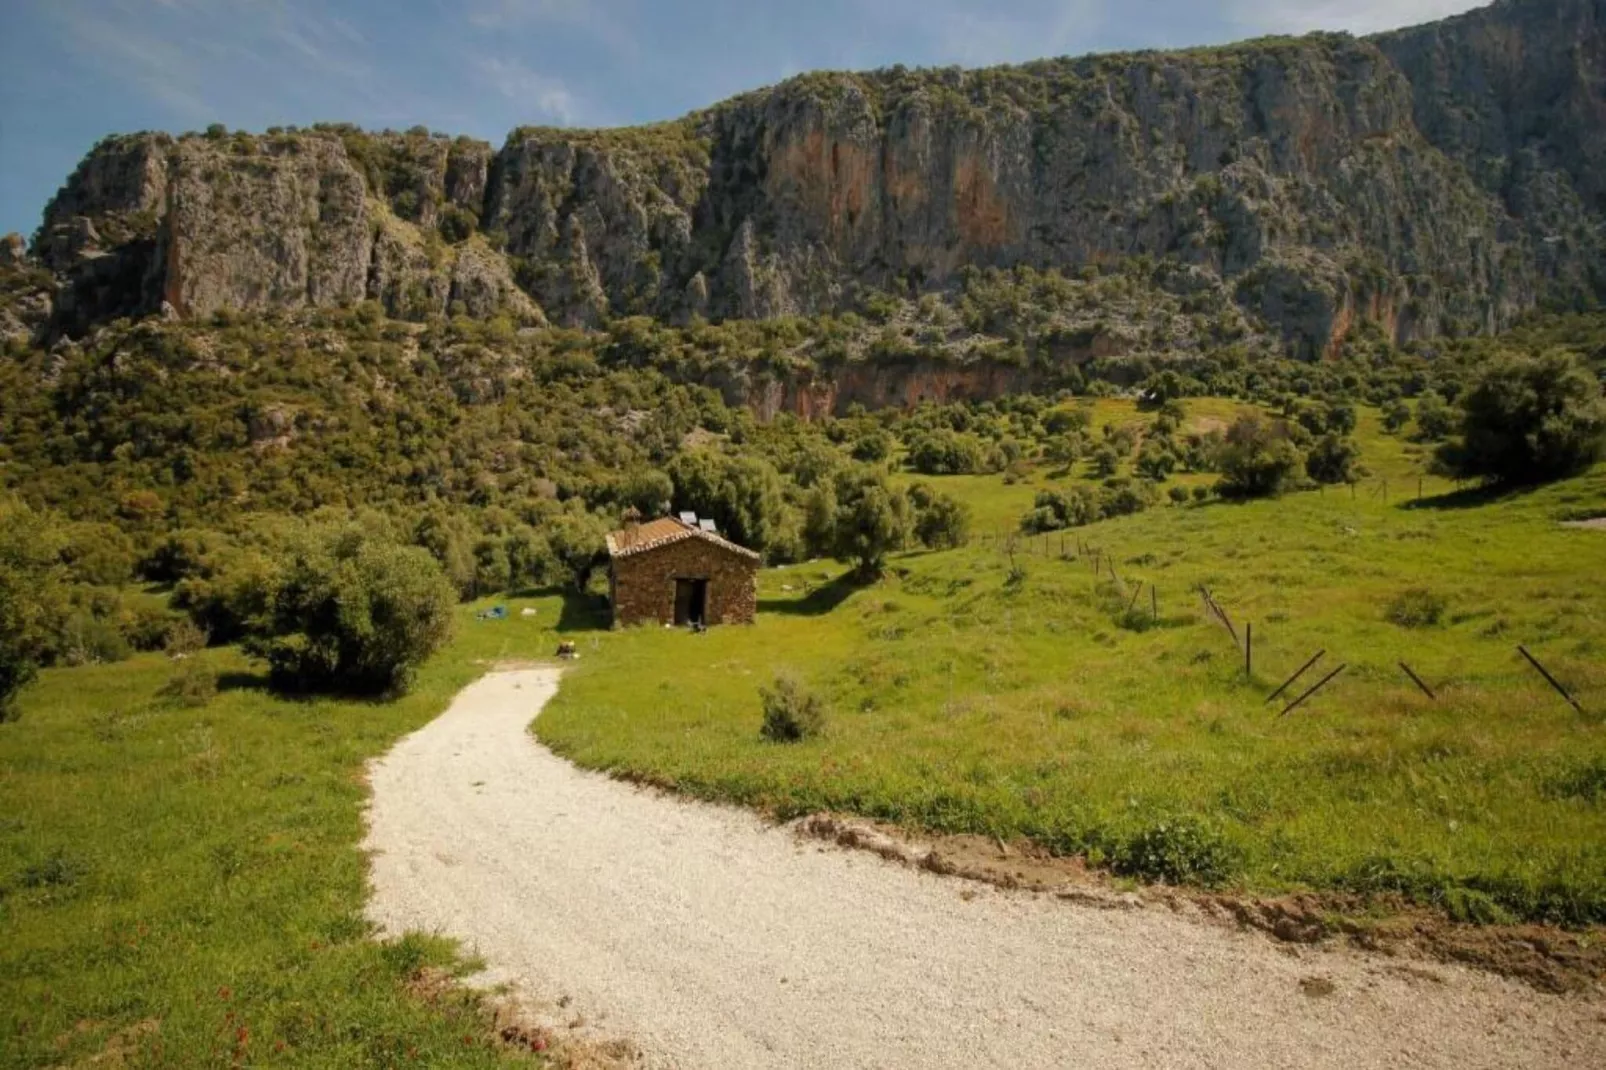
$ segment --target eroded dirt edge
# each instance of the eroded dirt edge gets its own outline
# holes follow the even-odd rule
[[[1210,922],[1258,930],[1281,942],[1310,945],[1336,942],[1399,959],[1405,969],[1413,959],[1462,964],[1521,980],[1542,991],[1559,994],[1597,989],[1606,979],[1606,929],[1599,927],[1577,932],[1541,925],[1479,925],[1459,923],[1393,896],[1365,897],[1332,893],[1261,897],[1164,886],[1122,890],[1107,875],[1089,869],[1080,858],[1055,857],[1032,843],[966,835],[915,837],[897,827],[847,815],[820,813],[791,822],[797,836],[875,853],[885,859],[947,876],[1051,895],[1075,904],[1102,909],[1165,908]]]

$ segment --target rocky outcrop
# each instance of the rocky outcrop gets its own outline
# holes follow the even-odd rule
[[[1381,36],[1374,42],[1411,84],[1415,124],[1428,140],[1461,166],[1483,188],[1500,199],[1514,225],[1521,228],[1550,300],[1563,304],[1593,303],[1606,283],[1606,73],[1606,0],[1506,0],[1466,15]]]
[[[336,141],[312,138],[283,142],[250,142],[250,152],[220,151],[204,140],[182,141],[170,157],[166,212],[157,244],[161,296],[182,315],[205,314],[220,308],[330,307],[364,299],[373,243],[365,206],[365,183]]]
[[[131,136],[99,145],[48,209],[34,252],[62,281],[57,320],[69,331],[112,315],[154,311],[163,299],[187,316],[223,307],[314,306],[375,298],[395,315],[429,316],[460,302],[472,316],[501,311],[585,327],[619,316],[766,318],[852,308],[869,291],[958,293],[970,268],[1023,265],[1072,273],[1140,258],[1171,262],[1224,293],[1303,356],[1333,353],[1360,324],[1374,324],[1397,343],[1444,333],[1498,330],[1537,302],[1592,303],[1606,294],[1606,61],[1601,0],[1508,0],[1453,20],[1366,40],[1325,34],[1212,49],[1052,60],[1011,68],[807,75],[666,125],[609,131],[518,129],[501,149],[422,133],[370,135],[349,127],[218,137]]]

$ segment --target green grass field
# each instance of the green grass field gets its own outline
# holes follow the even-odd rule
[[[1056,534],[1019,543],[1014,561],[989,542],[950,552],[901,555],[880,585],[854,589],[836,564],[818,563],[763,572],[759,624],[698,634],[651,628],[605,637],[598,655],[573,670],[536,732],[580,763],[786,814],[836,808],[932,830],[1025,836],[1135,876],[1214,883],[1259,892],[1320,888],[1402,893],[1467,919],[1606,923],[1606,532],[1562,528],[1557,517],[1606,511],[1606,468],[1534,492],[1488,501],[1427,477],[1416,500],[1421,449],[1378,432],[1375,412],[1364,412],[1359,436],[1372,477],[1363,486],[1240,505],[1168,506],[1065,534]],[[761,742],[759,690],[780,668],[792,671],[828,700],[831,715],[823,737],[793,746]],[[979,532],[994,532],[1019,518],[1044,478],[1006,486],[999,477],[948,477],[933,482],[975,504]],[[1328,652],[1319,669],[1348,667],[1326,690],[1286,718],[1265,697],[1318,648]],[[1390,602],[1407,589],[1425,588],[1445,601],[1439,622],[1410,628],[1386,619]],[[1254,625],[1254,675],[1246,679],[1241,648],[1203,610],[1198,585],[1207,585],[1238,625]],[[1515,652],[1522,642],[1570,687],[1587,712],[1575,714]],[[1113,561],[1119,581],[1074,551],[1079,539]],[[1396,666],[1403,659],[1437,691],[1432,702]],[[1149,620],[1150,590],[1157,591],[1159,621]]]
[[[454,642],[425,669],[413,694],[393,704],[275,699],[236,650],[214,650],[201,655],[222,674],[222,692],[199,710],[167,702],[157,693],[175,670],[160,654],[113,665],[47,671],[23,696],[21,721],[0,727],[0,1065],[73,1066],[110,1052],[115,1066],[487,1066],[514,1058],[490,1033],[472,999],[451,994],[431,1005],[408,994],[405,983],[422,965],[457,966],[447,942],[413,937],[391,944],[376,943],[363,916],[367,866],[361,854],[364,762],[434,716],[493,659],[548,656],[554,645],[562,600],[513,600],[511,620],[479,624],[464,606]],[[533,620],[517,616],[526,604],[539,609]]]

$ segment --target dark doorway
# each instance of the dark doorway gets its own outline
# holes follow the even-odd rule
[[[676,579],[674,624],[679,625],[706,623],[707,590],[708,579]]]

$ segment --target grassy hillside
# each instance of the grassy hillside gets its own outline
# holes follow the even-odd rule
[[[495,1040],[472,1000],[448,994],[430,1003],[408,992],[421,965],[457,966],[448,943],[413,935],[398,943],[376,943],[362,912],[368,889],[362,853],[363,763],[442,711],[454,693],[497,659],[549,655],[564,603],[551,599],[511,601],[511,620],[478,624],[464,606],[454,642],[424,670],[413,693],[394,703],[276,699],[234,649],[217,649],[200,656],[222,674],[222,692],[206,707],[190,708],[162,696],[175,668],[161,655],[142,655],[122,664],[48,670],[23,699],[21,720],[0,732],[0,1063],[7,1066],[86,1065],[97,1054],[114,1066],[284,1065],[341,1067],[500,1065],[514,1057]],[[539,610],[533,621],[517,614],[526,604]]]
[[[578,762],[788,814],[838,808],[936,830],[1024,835],[1136,876],[1275,890],[1301,888],[1400,891],[1466,918],[1606,922],[1606,533],[1559,526],[1557,517],[1606,511],[1606,467],[1539,491],[1488,501],[1427,476],[1418,502],[1417,447],[1379,432],[1376,412],[1364,409],[1358,434],[1372,477],[1363,485],[1246,504],[1172,505],[1065,533],[1021,541],[1014,558],[988,542],[957,551],[904,555],[879,586],[852,588],[837,565],[816,563],[764,572],[758,625],[697,635],[649,628],[606,638],[601,653],[572,672],[536,733]],[[758,687],[790,668],[830,704],[824,737],[790,747],[760,741]],[[1029,507],[1041,475],[1010,486],[995,475],[932,480],[974,504],[980,531],[996,530]],[[1328,651],[1318,670],[1349,666],[1325,691],[1285,718],[1265,697],[1318,648]],[[1254,624],[1254,674],[1246,679],[1240,646],[1201,609],[1200,583],[1212,590],[1238,626]],[[1444,604],[1435,623],[1397,624],[1390,607],[1417,588]],[[1587,714],[1576,714],[1518,657],[1522,642],[1574,691]],[[1403,659],[1438,693],[1432,702],[1396,666]],[[1221,403],[1190,402],[1193,421]],[[1100,550],[1099,576],[1078,543]]]

